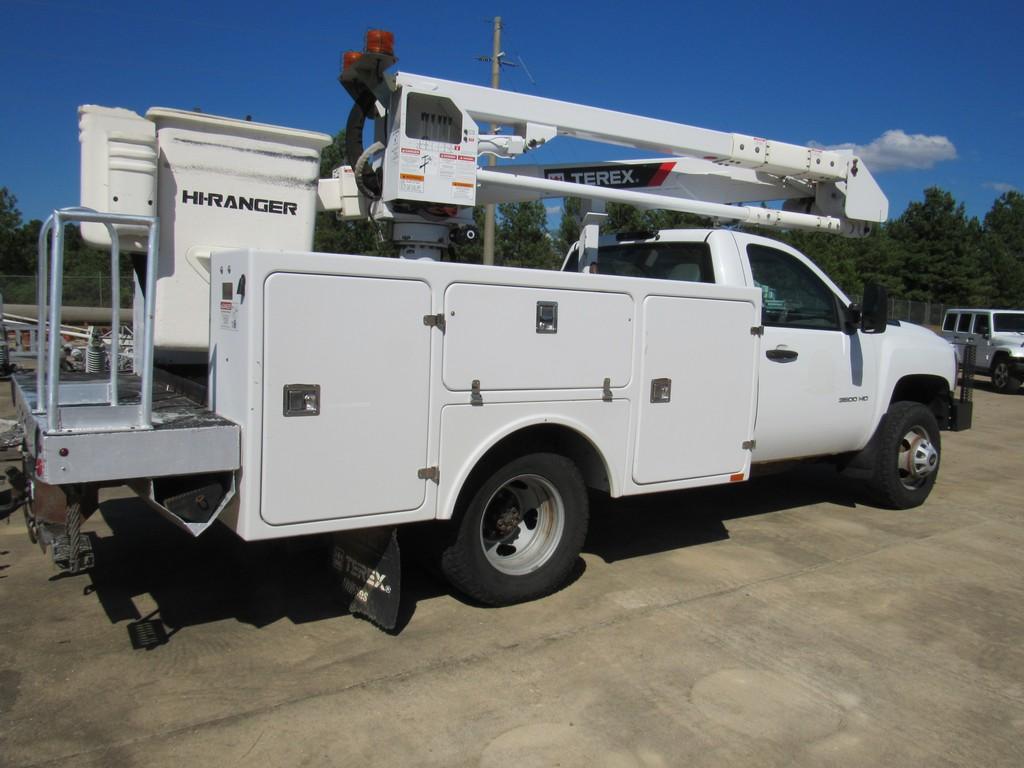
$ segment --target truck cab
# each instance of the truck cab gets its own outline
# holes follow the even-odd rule
[[[760,463],[863,452],[891,403],[909,397],[931,409],[938,423],[946,425],[954,408],[951,393],[955,385],[957,361],[951,344],[925,329],[908,323],[878,321],[876,314],[874,327],[864,322],[863,312],[811,259],[784,243],[753,234],[723,229],[696,229],[624,234],[602,237],[581,270],[579,254],[589,251],[578,243],[566,259],[563,270],[759,288],[763,298],[753,462]],[[697,361],[702,375],[715,376],[715,359]],[[713,327],[701,332],[714,334]]]

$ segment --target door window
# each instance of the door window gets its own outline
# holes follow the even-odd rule
[[[943,325],[943,330],[951,332],[955,330],[957,321],[958,315],[957,313],[948,313],[945,318]]]
[[[968,333],[970,330],[972,315],[969,313],[965,313],[960,315],[960,316],[957,328],[957,332],[962,333]]]
[[[826,284],[808,267],[790,254],[762,245],[751,244],[746,246],[755,285],[761,288],[763,304],[762,311],[762,323],[767,326],[832,330],[838,330],[839,326],[836,297]]]
[[[974,329],[974,333],[979,334],[984,334],[989,333],[990,329],[989,324],[989,316],[986,314],[979,314],[975,316]]]
[[[995,331],[1011,333],[1014,332],[1024,332],[1024,313],[997,313],[995,316]]]

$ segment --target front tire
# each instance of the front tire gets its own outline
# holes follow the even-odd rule
[[[559,589],[570,576],[585,539],[588,521],[588,500],[585,486],[576,465],[565,457],[550,453],[534,453],[512,460],[499,467],[479,484],[459,520],[456,540],[442,553],[441,570],[454,587],[484,604],[505,605],[536,599]]]
[[[898,402],[891,405],[879,428],[875,465],[869,483],[878,499],[884,506],[894,509],[907,509],[921,505],[930,493],[938,474],[941,451],[939,430],[934,414],[924,405],[914,402]]]
[[[1017,392],[1021,385],[1021,380],[1012,374],[1009,364],[1005,358],[999,358],[994,364],[992,368],[991,377],[994,389],[998,392],[1004,394],[1013,394]]]

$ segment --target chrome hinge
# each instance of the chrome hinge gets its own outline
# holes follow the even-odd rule
[[[423,325],[430,327],[435,327],[439,329],[443,332],[446,330],[446,322],[444,313],[439,313],[437,314],[432,314],[423,316]]]
[[[471,398],[471,405],[483,405],[483,400],[480,387],[480,380],[476,379],[472,381]]]
[[[605,402],[612,402],[613,398],[613,395],[610,384],[611,381],[610,378],[604,378],[603,385],[602,400]]]
[[[741,448],[747,450],[754,450],[756,447],[756,440],[749,440],[742,443]]]
[[[439,482],[439,468],[435,466],[420,468],[417,472],[418,479],[431,480],[435,482]]]
[[[764,325],[751,327],[750,332],[753,336],[763,337],[764,333]]]

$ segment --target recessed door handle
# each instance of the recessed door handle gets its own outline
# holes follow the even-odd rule
[[[798,356],[798,351],[787,349],[771,349],[766,352],[766,357],[770,360],[778,362],[789,362],[795,360]]]

